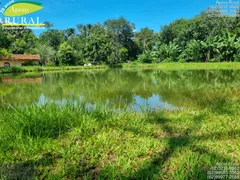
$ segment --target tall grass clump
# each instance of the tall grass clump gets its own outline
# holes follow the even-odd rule
[[[54,103],[50,103],[52,104],[47,104],[39,106],[35,105],[21,107],[8,106],[10,107],[1,107],[1,117],[2,123],[6,129],[11,130],[12,134],[21,134],[21,136],[29,136],[35,138],[54,138],[59,137],[62,133],[67,131],[73,127],[80,124],[84,120],[85,116],[85,111],[82,107],[78,107],[68,104],[61,106]]]
[[[17,145],[15,141],[25,143],[30,139],[34,140],[45,139],[55,139],[68,132],[73,128],[76,127],[88,128],[89,123],[95,124],[97,119],[105,120],[114,115],[105,108],[87,109],[84,103],[75,105],[77,104],[68,103],[64,105],[60,105],[53,103],[49,104],[41,105],[42,106],[33,105],[21,107],[10,106],[8,107],[0,107],[1,114],[0,115],[1,141],[5,141],[0,144],[2,151],[10,149]]]

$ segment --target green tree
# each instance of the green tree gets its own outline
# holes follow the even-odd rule
[[[55,60],[54,58],[56,54],[56,52],[52,47],[45,45],[38,44],[37,47],[37,52],[40,56],[40,61],[42,65],[43,66],[44,66],[48,63],[50,62],[54,62]]]
[[[74,49],[66,42],[65,42],[61,44],[59,49],[57,53],[58,59],[59,59],[59,63],[62,65],[76,65],[75,57],[74,53]]]
[[[51,46],[56,52],[59,48],[60,44],[66,41],[67,40],[64,34],[64,31],[60,31],[56,29],[51,29],[47,30],[48,31],[41,33],[43,34],[40,34],[39,38],[39,42],[42,44],[46,44],[47,46]]]
[[[8,33],[2,29],[1,23],[0,25],[0,48],[4,48],[9,49],[9,47],[10,47],[13,40],[13,39],[10,38]]]
[[[141,29],[141,31],[135,34],[135,41],[139,47],[142,53],[143,52],[147,50],[152,50],[154,45],[154,41],[155,35],[153,31],[154,30],[152,30],[148,28],[145,28]]]
[[[127,48],[128,50],[132,50],[131,47],[133,44],[132,45],[132,40],[134,36],[135,25],[124,18],[122,17],[118,18],[120,19],[110,19],[104,22],[104,25],[107,30],[107,31],[111,38],[113,46],[113,51],[111,54],[111,58],[112,56],[113,60],[115,63],[119,63],[120,62],[119,55],[119,50],[123,47]],[[131,53],[130,51],[129,53]]]
[[[2,57],[5,57],[10,55],[7,49],[4,48],[0,48],[0,59],[1,61]]]

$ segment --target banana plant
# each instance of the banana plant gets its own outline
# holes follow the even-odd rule
[[[164,60],[168,58],[172,58],[174,60],[176,59],[181,51],[180,47],[176,44],[171,42],[168,44],[163,44],[159,45],[158,43],[158,49],[161,61],[162,60]]]
[[[185,61],[188,62],[199,62],[203,61],[205,56],[204,53],[204,48],[201,41],[199,40],[191,40],[188,44],[186,48],[182,53],[180,56],[180,59]]]
[[[240,38],[238,38],[235,43],[236,53],[234,56],[234,61],[239,62],[240,62]]]
[[[219,55],[220,51],[219,52],[219,47],[218,36],[214,36],[216,37],[211,37],[206,39],[206,41],[201,41],[201,45],[203,48],[203,49],[206,59],[205,61],[208,61],[215,57]]]
[[[160,62],[160,57],[159,59],[160,56],[159,51],[153,50],[155,51],[152,51],[150,55],[153,61],[153,62],[158,63]]]
[[[141,55],[138,55],[138,61],[142,63],[152,63],[153,60],[151,54],[152,52],[148,50],[144,51]]]
[[[238,35],[234,34],[229,33],[231,32],[227,32],[222,35],[224,36],[219,37],[218,44],[218,48],[219,48],[222,55],[225,59],[223,60],[228,61],[233,61],[234,56],[237,52],[238,43],[236,43],[236,36]]]

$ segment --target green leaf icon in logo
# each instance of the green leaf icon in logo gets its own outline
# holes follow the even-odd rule
[[[9,17],[16,16],[14,17],[18,16],[21,16],[26,15],[40,10],[44,7],[40,6],[42,5],[42,3],[26,1],[22,1],[14,3],[7,7],[7,8],[4,13],[4,16],[11,16]]]

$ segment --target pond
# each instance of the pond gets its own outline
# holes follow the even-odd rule
[[[103,105],[115,109],[124,109],[138,111],[149,109],[162,109],[173,110],[185,108],[204,108],[206,102],[213,102],[225,98],[233,98],[240,95],[240,70],[180,70],[176,71],[172,70],[146,69],[109,69],[107,70],[90,70],[71,72],[31,73],[12,75],[5,75],[0,76],[0,105],[6,105],[11,104],[15,105],[44,104],[50,102],[54,102],[62,104],[69,102],[79,102],[84,101],[90,107],[97,105]]]

